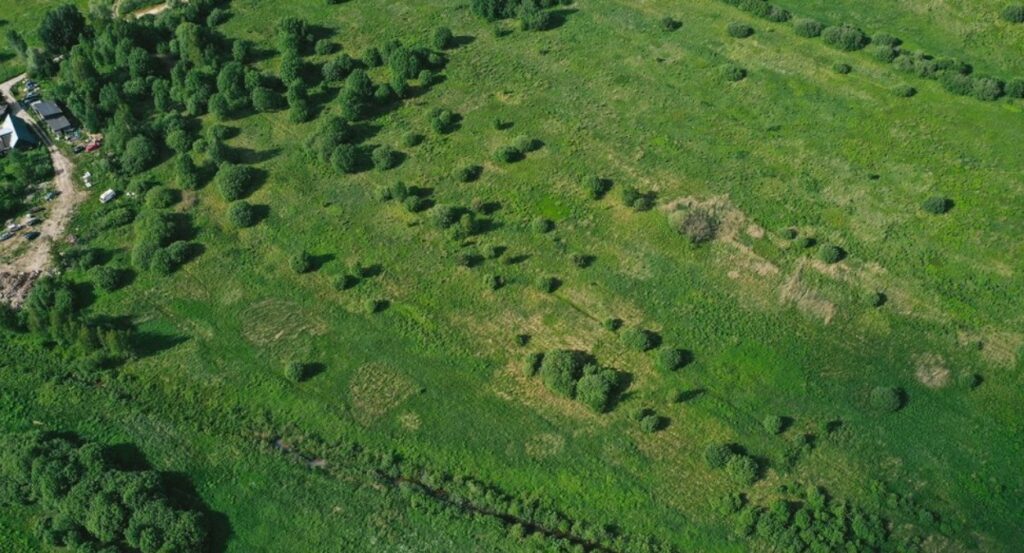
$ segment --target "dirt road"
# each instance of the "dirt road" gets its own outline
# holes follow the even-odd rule
[[[50,140],[47,134],[40,129],[21,105],[14,101],[11,89],[27,76],[21,75],[0,85],[0,94],[9,105],[11,114],[20,118],[30,127],[49,152],[55,173],[54,188],[61,193],[48,204],[43,222],[35,230],[41,234],[13,259],[0,262],[0,300],[15,305],[20,304],[32,281],[50,268],[52,244],[63,236],[75,209],[89,195],[75,186],[73,176],[73,164]],[[20,235],[0,244],[0,256],[15,250],[24,243],[25,238]],[[31,279],[27,287],[25,283],[26,278]]]

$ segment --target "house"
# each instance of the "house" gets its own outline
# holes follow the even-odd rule
[[[23,122],[12,114],[8,114],[3,117],[2,123],[0,123],[0,154],[3,154],[17,147],[23,147],[35,144],[35,140],[28,129]]]
[[[31,104],[32,109],[38,114],[55,134],[61,134],[75,128],[64,115],[62,110],[56,103],[48,101],[36,101]]]

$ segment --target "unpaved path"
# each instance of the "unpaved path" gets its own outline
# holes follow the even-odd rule
[[[137,19],[150,15],[157,15],[167,10],[170,6],[170,2],[164,2],[148,8],[144,8],[131,13],[130,16]]]
[[[75,209],[89,195],[75,187],[73,179],[73,164],[57,147],[15,99],[11,91],[17,83],[26,78],[24,74],[0,84],[0,94],[10,106],[10,112],[24,121],[33,131],[49,152],[55,173],[54,185],[59,195],[49,203],[44,221],[34,229],[41,234],[13,259],[0,262],[0,301],[4,300],[15,305],[19,305],[28,287],[24,285],[26,275],[33,275],[32,280],[49,269],[53,242],[63,236]],[[0,258],[24,244],[25,238],[21,234],[0,244]],[[14,286],[17,282],[18,293],[7,293],[7,286]]]

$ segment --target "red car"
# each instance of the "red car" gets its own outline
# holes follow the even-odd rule
[[[101,143],[99,142],[93,142],[88,144],[85,148],[85,152],[92,152],[99,149],[101,147]]]

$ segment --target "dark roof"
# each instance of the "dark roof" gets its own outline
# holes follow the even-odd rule
[[[60,116],[59,117],[49,118],[46,119],[46,122],[53,132],[61,132],[69,129],[73,127],[66,117]]]
[[[62,116],[63,113],[59,106],[55,103],[47,101],[39,101],[32,104],[32,108],[42,117],[46,118]]]

